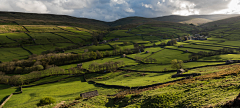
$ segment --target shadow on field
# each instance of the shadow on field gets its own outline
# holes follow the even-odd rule
[[[0,101],[0,106],[9,96],[10,95],[6,96],[1,100]]]

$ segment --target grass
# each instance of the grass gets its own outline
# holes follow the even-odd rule
[[[157,53],[155,53],[149,57],[154,58],[157,60],[157,63],[168,64],[174,59],[183,60],[188,60],[188,55],[189,57],[190,53],[185,53],[182,51],[178,51],[169,49],[165,49]]]
[[[62,48],[66,48],[64,47],[75,45],[71,43],[57,43],[55,44],[38,45],[30,46],[25,46],[23,47],[29,50],[34,54],[38,54],[38,55],[42,53],[44,51],[49,50],[53,50],[57,47]]]
[[[65,31],[55,26],[51,25],[24,25],[27,29],[28,31],[33,32],[65,32]]]
[[[234,60],[240,60],[240,54],[226,54],[222,55],[218,55],[207,57],[205,57],[198,60],[202,61],[219,61]]]
[[[167,46],[164,48],[167,48],[179,50],[184,51],[188,50],[190,52],[197,53],[201,51],[209,52],[210,50],[194,49],[195,48],[186,48],[182,47],[184,48],[179,48],[175,46]]]
[[[18,25],[0,25],[0,33],[4,33],[15,32],[25,32],[26,31],[22,26]]]
[[[109,94],[113,94],[115,93],[115,89],[104,88],[95,86],[93,84],[89,84],[86,82],[81,82],[82,77],[74,77],[76,78],[71,78],[66,80],[55,83],[42,85],[40,86],[36,86],[28,88],[23,88],[23,93],[21,94],[11,96],[13,97],[3,106],[7,107],[16,108],[36,107],[37,107],[37,103],[39,102],[41,98],[48,96],[55,98],[57,103],[58,103],[65,100],[75,100],[73,99],[81,94],[79,93],[90,92],[88,91],[98,90],[99,94],[105,95]]]
[[[91,77],[91,79],[86,79],[89,80],[94,80],[99,83],[102,83],[108,85],[117,85],[133,87],[144,86],[158,83],[162,83],[175,80],[181,78],[171,78],[172,75],[176,73],[175,72],[167,73],[150,73],[144,72],[146,73],[143,73],[147,75],[143,76],[142,77],[141,73],[133,72],[117,72],[113,73],[109,73],[102,75],[101,74],[97,76],[98,78],[100,77],[104,79],[98,80]],[[106,78],[109,77],[111,78]],[[90,76],[92,76],[91,74]],[[88,77],[87,75],[86,77]]]
[[[90,51],[97,51],[95,50],[101,51],[112,50],[114,49],[110,46],[106,44],[100,44],[102,45],[94,46],[95,45],[87,47],[86,49],[88,49]]]
[[[15,47],[17,48],[0,48],[0,54],[1,58],[0,56],[0,61],[6,62],[7,61],[12,61],[14,59],[25,59],[29,56],[27,55],[30,55],[27,51],[19,47]]]
[[[44,83],[56,81],[67,77],[70,75],[61,75],[59,76],[52,76],[41,79],[38,81],[31,83],[29,84],[32,85]]]
[[[177,70],[172,68],[171,69],[171,64],[167,65],[153,64],[143,64],[139,65],[130,67],[123,68],[126,69],[134,70],[143,71],[164,71],[165,69],[168,70]],[[210,65],[223,64],[226,62],[190,62],[186,63],[183,63],[183,68],[190,68],[203,66]]]
[[[90,36],[92,35],[88,32],[83,30],[83,31],[80,29],[78,29],[74,27],[62,26],[57,26],[59,27],[68,31],[69,31],[82,35],[86,36]]]
[[[0,89],[0,103],[4,102],[4,101],[7,97],[8,96],[16,91],[16,89],[14,88],[10,88],[6,89]]]
[[[112,56],[114,57],[109,57],[102,59],[95,60],[87,62],[85,62],[83,63],[83,67],[84,69],[88,69],[89,65],[95,62],[96,63],[104,63],[110,61],[124,61],[125,65],[133,65],[137,64],[135,61],[127,58],[122,58],[119,56]],[[68,65],[60,66],[60,68],[67,69],[71,68],[72,67],[76,67],[78,63],[73,64]]]
[[[50,33],[29,33],[30,36],[35,39],[36,44],[44,44],[55,43],[66,42],[70,42],[70,41],[63,38],[54,34]]]
[[[158,47],[154,47],[150,48],[146,48],[145,49],[144,48],[145,52],[134,54],[128,55],[126,56],[134,59],[136,58],[134,57],[139,57],[144,58],[151,55],[153,53],[151,52],[156,52],[162,50],[162,48]],[[147,51],[149,51],[149,53],[144,53]]]
[[[8,43],[13,43],[16,42],[12,40],[7,38],[6,35],[7,34],[0,34],[0,38],[1,42],[0,41],[1,44]]]
[[[67,33],[56,33],[56,34],[64,37],[70,40],[75,43],[84,43],[84,41],[82,37],[83,37],[83,36],[75,34]]]

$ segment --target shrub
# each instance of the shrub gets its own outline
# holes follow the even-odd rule
[[[13,72],[15,73],[19,74],[17,73],[22,73],[23,72],[23,68],[21,67],[16,67],[15,71]]]
[[[45,68],[41,65],[37,65],[37,71],[43,70]]]
[[[79,100],[83,98],[80,96],[77,97],[75,97],[75,100]]]
[[[41,106],[51,104],[56,102],[54,98],[50,97],[45,97],[41,99],[39,104],[37,105]]]

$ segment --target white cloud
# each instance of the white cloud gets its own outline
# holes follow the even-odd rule
[[[133,12],[135,12],[133,9],[129,8],[128,8],[124,11],[132,13]]]
[[[23,9],[27,12],[43,13],[48,13],[46,5],[39,1],[35,1],[23,0],[18,0],[20,1],[16,1],[16,6],[17,6]]]
[[[161,16],[174,14],[181,15],[207,14],[217,13],[221,14],[228,13],[226,14],[239,13],[240,15],[240,8],[239,4],[240,4],[239,0],[1,0],[0,7],[0,11],[8,11],[29,12],[44,13],[59,14],[63,14],[70,15],[78,17],[83,17],[96,19],[106,21],[113,21],[125,17],[132,16],[153,17],[157,17]]]

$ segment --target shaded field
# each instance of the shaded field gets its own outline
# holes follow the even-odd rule
[[[7,62],[5,61],[10,61],[14,59],[25,59],[29,57],[27,56],[31,55],[25,50],[20,47],[15,47],[17,48],[0,48],[0,54],[1,58],[0,56],[0,61]]]
[[[100,74],[96,74],[94,75],[90,74],[85,76],[88,82],[89,80],[108,85],[114,85],[127,86],[131,87],[144,86],[158,83],[162,83],[175,80],[178,79],[182,79],[180,78],[171,78],[172,75],[176,73],[175,72],[167,73],[151,73],[145,72],[144,74],[135,72],[113,72],[115,73]],[[100,77],[102,79],[99,79]],[[97,77],[98,79],[96,79]],[[88,78],[89,77],[91,78]]]
[[[139,65],[123,68],[126,69],[141,71],[155,71],[159,72],[162,71],[177,70],[172,68],[171,69],[171,64],[167,65],[153,64],[143,64]],[[225,62],[190,62],[186,63],[183,63],[183,68],[191,68],[203,66],[210,65],[225,64]]]

